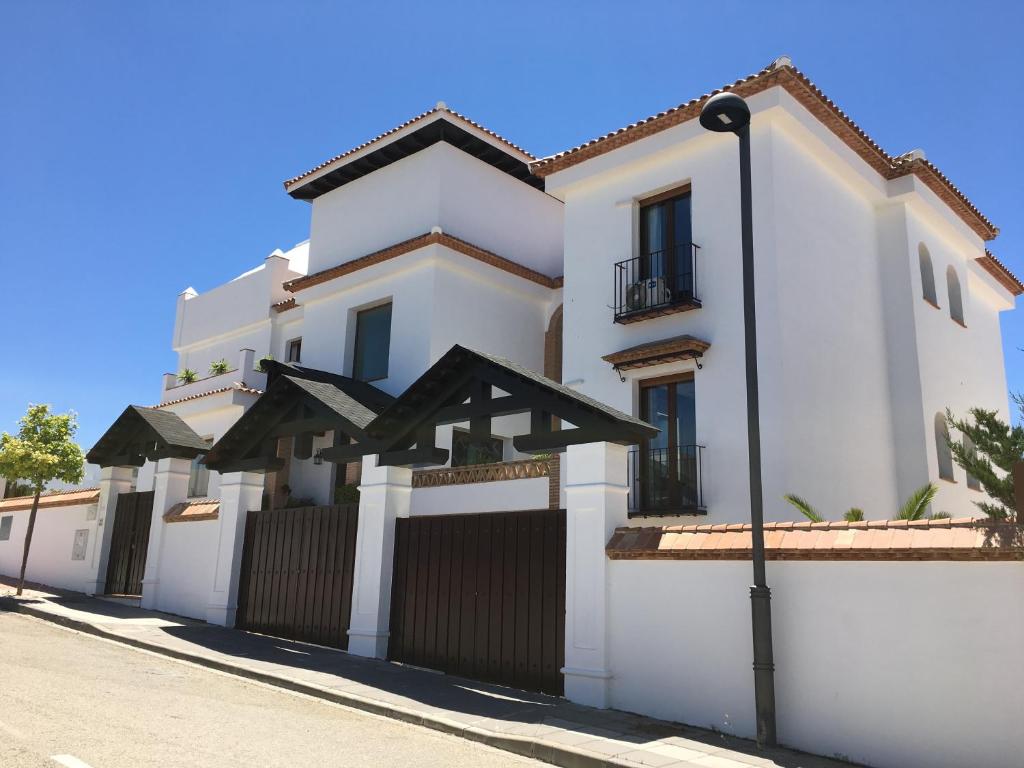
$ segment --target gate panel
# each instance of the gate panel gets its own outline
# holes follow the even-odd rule
[[[538,511],[416,517],[397,519],[392,589],[389,658],[458,675],[553,694],[562,694],[564,657],[566,512],[544,510]]]
[[[152,515],[154,491],[118,494],[109,549],[105,593],[119,595],[141,595]]]
[[[287,638],[347,649],[358,515],[358,504],[293,509],[250,511],[247,516],[239,589],[239,600],[236,623],[239,628]]]

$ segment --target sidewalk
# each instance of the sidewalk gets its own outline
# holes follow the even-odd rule
[[[590,709],[554,697],[529,693],[381,661],[364,659],[329,649],[215,626],[74,593],[34,585],[18,600],[9,581],[0,577],[0,610],[16,611],[122,643],[366,711],[435,729],[561,766],[620,766],[738,768],[778,766],[782,768],[838,768],[849,764],[783,749],[759,751],[751,741],[611,710]]]

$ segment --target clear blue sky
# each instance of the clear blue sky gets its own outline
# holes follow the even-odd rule
[[[176,365],[170,345],[176,295],[189,284],[202,292],[250,268],[276,247],[285,248],[307,237],[309,206],[286,197],[280,182],[432,106],[439,98],[538,155],[548,155],[754,72],[783,52],[891,153],[919,147],[1003,230],[991,249],[1018,274],[1024,275],[1024,164],[1021,31],[1024,15],[1018,2],[571,2],[347,3],[301,1],[192,2],[8,1],[0,5],[0,237],[4,283],[0,368],[0,429],[11,430],[30,400],[80,412],[82,444],[89,447],[125,405],[158,402],[162,374]],[[1011,389],[1024,391],[1024,309],[1003,316],[1003,334]]]

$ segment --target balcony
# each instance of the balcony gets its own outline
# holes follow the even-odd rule
[[[698,244],[684,243],[668,249],[656,251],[616,263],[614,275],[614,321],[623,324],[698,308],[702,305],[696,294],[696,271]]]
[[[690,445],[655,449],[639,448],[629,451],[628,481],[630,489],[628,511],[630,517],[681,515],[701,515],[706,514],[702,491],[702,446]]]

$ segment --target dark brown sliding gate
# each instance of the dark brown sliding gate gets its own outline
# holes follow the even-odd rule
[[[563,693],[564,638],[566,517],[564,510],[400,518],[397,522],[390,625],[389,658],[468,677],[556,695]]]
[[[358,504],[289,509],[252,511],[247,514],[240,578],[236,626],[243,629],[345,649],[348,644],[358,511]]]
[[[141,595],[142,587],[141,583],[145,566],[153,507],[154,492],[120,493],[117,498],[109,551],[105,590],[107,594],[128,595]]]

